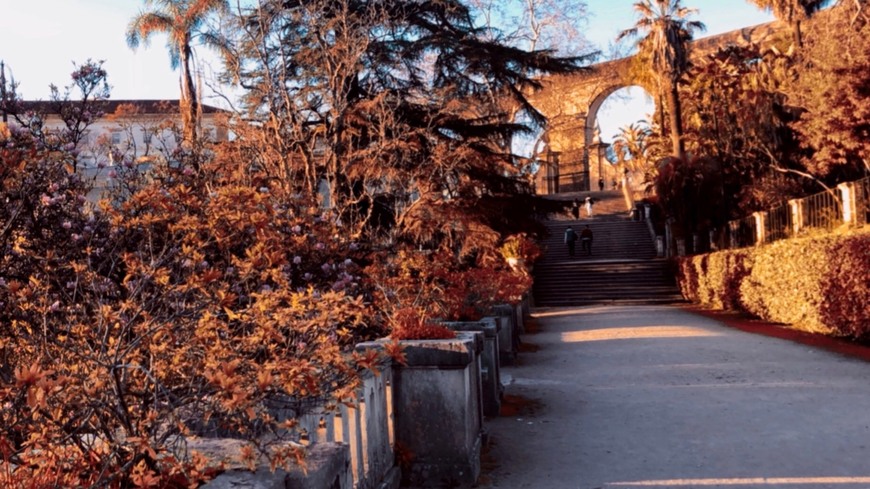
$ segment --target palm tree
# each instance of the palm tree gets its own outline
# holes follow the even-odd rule
[[[688,45],[695,30],[705,30],[704,24],[698,21],[690,21],[686,18],[697,11],[681,6],[681,0],[641,0],[633,4],[639,18],[634,27],[621,32],[616,40],[637,36],[640,32],[646,34],[637,43],[640,50],[650,61],[650,70],[657,80],[660,94],[667,90],[666,96],[670,118],[670,127],[674,156],[683,159],[685,155],[684,144],[682,138],[682,127],[681,112],[678,90],[678,82],[688,67]]]
[[[800,26],[802,21],[807,19],[813,14],[829,3],[829,0],[749,0],[751,3],[764,10],[773,12],[777,19],[784,22],[790,26],[793,32],[795,45],[800,49],[802,46],[802,39]]]
[[[188,144],[193,144],[197,138],[196,124],[200,111],[200,106],[191,66],[194,55],[192,41],[198,36],[208,16],[213,13],[228,10],[227,0],[145,0],[146,9],[137,14],[129,23],[126,34],[128,45],[135,50],[141,43],[147,45],[152,35],[163,32],[168,35],[167,47],[173,69],[181,67],[180,82],[181,87],[180,107],[183,130],[183,141]]]

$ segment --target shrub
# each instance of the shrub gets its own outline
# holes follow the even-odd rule
[[[866,278],[870,275],[870,233],[865,229],[848,234],[817,236],[781,241],[757,248],[724,251],[703,255],[681,258],[678,262],[679,269],[678,278],[685,297],[691,301],[722,309],[741,310],[766,320],[790,325],[801,330],[823,333],[863,340],[870,338],[870,285]]]
[[[832,250],[829,272],[822,282],[822,294],[835,300],[825,301],[821,307],[820,315],[823,322],[834,326],[839,334],[863,340],[870,340],[870,268],[870,233],[846,239],[841,245]]]
[[[531,286],[532,278],[522,271],[512,271],[502,260],[467,257],[461,260],[448,251],[421,251],[405,249],[393,254],[383,253],[372,261],[373,265],[366,268],[364,274],[372,284],[370,288],[375,290],[375,305],[377,309],[395,318],[397,312],[409,307],[421,311],[425,317],[454,321],[477,320],[489,314],[494,305],[502,303],[518,303]]]
[[[64,486],[69,487],[189,486],[210,476],[209,462],[195,454],[184,456],[184,439],[193,434],[231,436],[251,440],[251,447],[264,448],[262,434],[270,433],[275,444],[298,437],[291,414],[312,400],[336,403],[353,396],[361,364],[374,365],[370,358],[353,354],[355,343],[380,336],[386,331],[363,297],[370,296],[359,277],[362,252],[326,211],[268,184],[253,170],[242,171],[220,156],[197,173],[184,163],[157,168],[151,181],[119,171],[127,198],[104,202],[91,210],[83,197],[88,189],[67,167],[69,154],[46,151],[23,133],[3,145],[0,198],[17,203],[3,208],[0,223],[0,403],[0,485],[22,487]],[[302,448],[272,452],[275,457],[302,458]]]
[[[424,312],[410,307],[398,310],[394,315],[394,322],[390,336],[394,340],[448,339],[455,338],[456,335],[454,331],[441,324],[437,323],[431,319],[426,317]]]

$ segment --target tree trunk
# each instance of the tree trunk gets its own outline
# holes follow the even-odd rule
[[[672,81],[668,96],[668,102],[670,115],[671,135],[674,156],[681,159],[685,159],[685,154],[684,143],[682,138],[683,134],[681,116],[681,108],[677,85],[676,81]]]
[[[797,49],[802,49],[803,45],[802,39],[801,24],[801,20],[797,20],[794,22],[793,31],[794,39]]]
[[[191,146],[196,142],[197,136],[196,126],[198,110],[198,100],[190,65],[190,52],[189,48],[181,47],[180,52],[181,56],[182,84],[180,107],[182,122],[182,134],[184,143]]]

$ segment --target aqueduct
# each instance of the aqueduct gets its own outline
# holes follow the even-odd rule
[[[539,194],[591,190],[590,183],[602,178],[608,183],[615,177],[613,168],[604,159],[604,151],[608,145],[600,141],[596,132],[596,122],[599,110],[605,99],[619,89],[635,85],[630,79],[629,72],[634,56],[592,65],[586,71],[574,75],[548,77],[544,82],[544,88],[530,96],[531,103],[548,118],[548,126],[544,136],[547,145],[546,158],[536,176],[536,186]],[[731,45],[741,46],[771,43],[784,28],[779,22],[770,22],[692,41],[690,55],[697,58]]]

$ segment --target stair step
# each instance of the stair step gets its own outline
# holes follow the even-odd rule
[[[553,220],[545,222],[550,234],[540,242],[545,254],[535,265],[533,272],[534,278],[533,296],[537,307],[548,307],[581,305],[601,303],[666,303],[683,301],[669,262],[656,257],[655,247],[646,223],[628,220],[626,212],[613,203],[615,211],[610,215],[598,214],[607,207],[595,206],[595,218],[575,220]],[[569,225],[578,232],[588,224],[594,233],[593,255],[582,255],[578,242],[576,256],[571,257],[562,239],[565,230]]]

